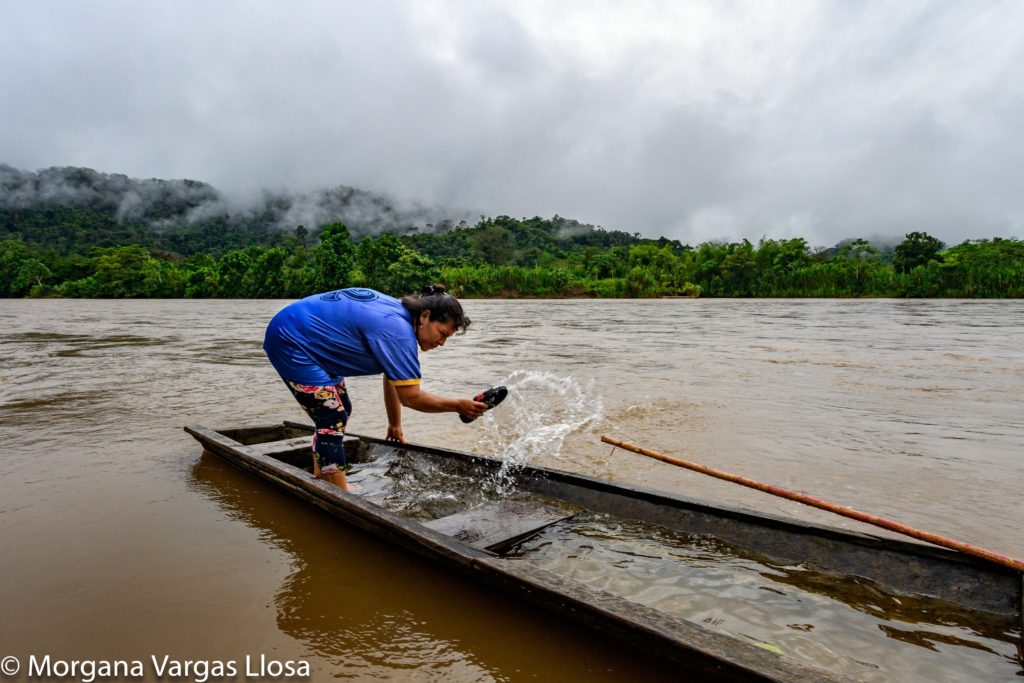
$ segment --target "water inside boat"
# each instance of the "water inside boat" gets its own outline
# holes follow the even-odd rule
[[[647,522],[591,512],[517,489],[514,471],[494,471],[376,444],[363,444],[349,477],[363,487],[360,496],[404,517],[431,524],[476,509],[492,508],[503,501],[531,501],[557,512],[524,539],[500,548],[500,554],[511,560],[525,562],[586,585],[671,614],[761,646],[858,679],[910,681],[1019,680],[1022,674],[1022,641],[1019,623],[1014,617],[971,611],[939,599],[890,594],[867,578],[823,574],[801,565],[780,565],[750,551],[705,534],[689,534]]]

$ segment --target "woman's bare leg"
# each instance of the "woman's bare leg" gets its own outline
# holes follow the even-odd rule
[[[340,470],[329,472],[324,472],[320,474],[318,478],[331,483],[346,491],[353,492],[353,485],[348,484],[345,472]]]

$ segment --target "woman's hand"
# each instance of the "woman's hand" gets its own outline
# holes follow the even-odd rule
[[[468,419],[474,420],[480,417],[487,411],[488,407],[486,403],[476,401],[469,399],[459,399],[457,405],[457,411],[459,415]]]
[[[434,394],[421,390],[418,384],[395,386],[396,393],[400,404],[418,411],[428,413],[455,412],[471,420],[482,416],[487,409],[487,404],[469,399],[446,397]]]
[[[391,425],[389,424],[385,440],[390,441],[396,441],[400,443],[406,443],[403,432],[402,427],[398,425]]]

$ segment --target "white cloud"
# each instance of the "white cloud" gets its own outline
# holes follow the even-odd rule
[[[517,216],[561,214],[606,226],[695,242],[711,238],[807,237],[815,245],[859,235],[893,235],[923,228],[947,241],[1019,233],[1024,207],[1020,185],[1024,148],[1019,122],[1024,111],[1024,6],[1015,1],[956,3],[892,0],[888,2],[618,2],[272,2],[78,3],[10,2],[0,32],[0,161],[28,169],[69,163],[137,176],[201,178],[238,195],[278,186],[300,189],[343,183],[435,204]]]

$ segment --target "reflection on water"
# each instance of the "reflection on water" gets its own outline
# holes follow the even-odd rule
[[[404,414],[404,434],[414,441],[507,457],[840,526],[854,524],[603,446],[603,433],[1015,555],[1024,557],[1024,500],[1020,495],[1020,456],[1024,448],[1024,301],[671,301],[466,301],[475,326],[440,349],[421,355],[426,390],[467,397],[502,381],[522,383],[523,406],[505,405],[469,426],[450,415]],[[311,538],[294,557],[246,538],[204,490],[185,486],[200,450],[180,426],[197,421],[213,427],[307,419],[264,359],[260,346],[265,325],[286,301],[36,301],[0,300],[0,522],[6,552],[0,554],[0,606],[6,617],[0,640],[19,652],[76,648],[94,658],[111,642],[135,657],[172,642],[183,656],[210,651],[210,643],[241,642],[289,651],[299,641],[263,614],[259,594],[277,595],[287,565],[320,557]],[[449,673],[453,679],[519,677],[521,653],[502,648],[502,635],[481,618],[456,649],[475,652],[477,670]],[[379,377],[351,379],[352,431],[383,436],[386,425]],[[423,602],[393,603],[385,618],[407,632],[426,619],[456,622],[459,604],[486,605],[487,595],[479,591],[448,608]],[[530,673],[542,678],[591,676],[588,652],[552,654],[555,671],[531,661]],[[344,571],[399,571],[408,561],[352,536],[364,562]],[[270,522],[280,539],[301,537],[315,518],[291,506]],[[565,631],[530,612],[516,624],[523,637],[533,633],[542,646]],[[897,627],[943,651],[955,630]],[[443,580],[417,564],[411,575],[419,588]],[[375,622],[337,607],[325,620]],[[722,623],[742,617],[708,609],[705,618]],[[548,426],[553,438],[538,449],[529,445]],[[794,635],[813,621],[794,617]],[[328,671],[346,676],[345,663],[333,662]],[[228,575],[205,570],[218,558]],[[787,588],[777,579],[758,596]],[[869,652],[850,656],[874,662]]]
[[[264,542],[279,547],[293,559],[289,575],[278,588],[274,600],[279,629],[307,646],[309,655],[339,665],[334,677],[358,679],[411,678],[430,680],[506,681],[538,677],[549,679],[574,678],[574,669],[559,662],[559,647],[579,647],[578,642],[546,642],[529,623],[547,617],[502,596],[496,596],[402,550],[379,543],[234,470],[205,452],[189,471],[188,486],[215,502],[234,519],[258,530]],[[605,648],[589,654],[605,670],[591,673],[592,680],[621,681],[627,670],[649,680],[670,680],[671,668],[657,663],[638,663],[615,654],[617,646],[594,634],[585,633],[585,647]],[[501,639],[481,640],[480,635],[496,629],[502,633]],[[453,618],[436,619],[436,615],[451,613]],[[348,556],[352,548],[359,548],[360,555]]]
[[[286,501],[266,499],[268,495],[252,496],[254,488],[243,483],[211,455],[205,453],[191,470],[190,485],[203,494],[215,500],[234,518],[261,531],[262,538],[286,551],[294,560],[291,573],[279,588],[274,600],[278,615],[277,623],[281,630],[308,645],[310,652],[322,657],[346,660],[346,677],[357,678],[392,669],[415,668],[418,663],[445,675],[469,675],[478,680],[503,680],[477,662],[472,652],[448,633],[431,632],[431,625],[410,619],[421,599],[421,591],[411,590],[397,567],[409,560],[397,552],[389,565],[360,566],[358,562],[345,562],[345,575],[337,574],[338,562],[331,561],[333,553],[322,546],[346,541],[344,533],[334,538],[322,538],[313,533],[293,534],[282,520],[293,515]]]

